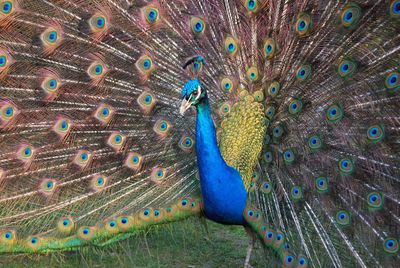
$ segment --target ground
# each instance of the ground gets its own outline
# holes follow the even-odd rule
[[[0,267],[27,267],[31,268],[42,267],[120,267],[215,267],[243,267],[248,241],[244,228],[240,226],[227,226],[207,221],[209,232],[210,241],[205,239],[206,233],[203,226],[197,218],[192,218],[187,221],[165,225],[152,229],[146,234],[140,235],[103,249],[93,248],[85,248],[79,251],[63,253],[53,253],[45,255],[28,255],[10,256],[6,255],[0,256]],[[251,259],[251,266],[256,267],[274,267],[277,265],[270,265],[276,260],[268,260],[260,242],[258,240]]]

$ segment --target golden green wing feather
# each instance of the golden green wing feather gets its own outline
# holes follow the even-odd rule
[[[239,95],[239,99],[226,114],[226,118],[221,123],[221,127],[219,131],[219,146],[223,157],[227,164],[233,167],[239,171],[245,184],[246,189],[249,188],[252,180],[254,168],[258,160],[262,150],[265,133],[269,123],[264,114],[264,107],[262,103],[263,99],[262,92],[256,91],[253,95],[249,95],[248,90],[242,90]]]

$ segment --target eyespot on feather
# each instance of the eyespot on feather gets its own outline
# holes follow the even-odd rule
[[[51,23],[49,27],[47,28],[41,33],[40,38],[44,51],[45,54],[49,54],[59,47],[63,40],[63,31],[61,26],[57,23]]]
[[[125,146],[126,142],[126,135],[124,135],[119,132],[112,132],[107,141],[108,146],[115,150],[113,151],[119,152],[123,150]]]
[[[153,128],[154,132],[157,134],[160,139],[164,139],[168,134],[170,131],[172,126],[171,125],[167,120],[162,119],[158,119],[155,124]]]
[[[268,86],[267,90],[267,94],[273,98],[274,98],[279,94],[280,88],[280,83],[278,81],[274,81]]]
[[[125,166],[135,171],[141,170],[140,169],[141,167],[143,162],[143,158],[142,155],[139,154],[134,152],[130,152],[132,153],[129,153],[125,161]]]
[[[102,125],[106,125],[110,122],[114,115],[115,111],[112,107],[106,104],[100,104],[96,111],[95,110],[94,116]]]
[[[57,187],[57,180],[53,179],[43,179],[39,186],[39,190],[43,195],[50,196],[56,191]]]
[[[349,2],[343,9],[340,14],[340,17],[341,23],[345,28],[349,28],[356,25],[359,21],[362,15],[362,11],[360,6],[353,2]]]
[[[92,33],[92,37],[97,40],[101,40],[108,32],[110,28],[110,19],[109,12],[97,12],[91,16],[88,22],[90,31]]]
[[[253,66],[249,68],[248,67],[246,74],[248,80],[252,82],[257,82],[260,78],[259,70],[258,70],[257,66]]]
[[[239,50],[239,44],[238,40],[231,36],[227,36],[224,41],[224,49],[226,54],[230,57],[235,57]]]
[[[59,136],[60,140],[63,140],[71,133],[73,124],[71,120],[67,118],[63,117],[60,116],[55,123],[52,129],[55,133]]]
[[[96,237],[97,228],[96,227],[82,226],[77,230],[77,234],[78,238],[79,238],[83,240],[89,241]]]
[[[150,177],[150,180],[156,184],[160,185],[159,184],[163,183],[167,175],[167,169],[165,168],[158,167],[154,167],[152,170]]]
[[[92,81],[92,83],[94,86],[98,85],[103,81],[109,70],[103,61],[99,59],[96,59],[91,63],[86,72]]]
[[[264,40],[263,49],[264,57],[267,59],[271,59],[275,56],[276,56],[279,51],[279,47],[275,39],[273,38],[268,38]]]
[[[207,27],[207,25],[206,23],[202,18],[193,16],[190,20],[190,28],[192,32],[195,36],[203,35]]]
[[[0,123],[1,128],[5,128],[10,125],[12,124],[12,123],[18,115],[20,113],[16,106],[11,102],[9,101],[2,101],[4,102],[0,102]]]
[[[297,19],[295,25],[295,31],[299,37],[306,37],[310,35],[312,31],[313,27],[313,23],[312,19],[310,15],[306,13],[300,13],[297,17]]]
[[[234,92],[236,90],[237,86],[236,80],[231,77],[225,76],[227,77],[223,77],[220,82],[220,87],[223,92],[230,93]]]
[[[158,24],[161,18],[160,15],[160,11],[158,7],[154,5],[150,4],[150,5],[143,7],[141,10],[142,17],[145,22],[148,26],[152,26]]]
[[[145,114],[149,114],[153,109],[155,106],[157,102],[157,100],[155,96],[151,91],[147,90],[145,91],[143,91],[139,96],[137,100],[137,102]]]
[[[73,162],[76,165],[82,169],[84,169],[88,167],[91,164],[93,157],[92,153],[86,150],[79,150],[75,156]]]
[[[184,151],[188,153],[192,152],[194,146],[194,142],[193,138],[189,137],[190,136],[183,135],[179,142],[179,147]]]
[[[19,148],[16,153],[16,157],[22,162],[23,162],[25,166],[29,166],[32,162],[34,158],[36,153],[36,149],[32,146],[28,144],[21,144],[19,147]]]
[[[0,231],[0,245],[3,245],[9,247],[13,246],[17,242],[17,238],[16,231],[12,229],[5,229]]]
[[[11,65],[12,65],[14,61],[12,57],[10,52],[7,49],[0,47],[0,79],[4,78],[7,74]]]
[[[296,72],[296,77],[299,82],[303,82],[310,78],[312,73],[312,69],[311,65],[307,64],[304,64],[299,67]]]
[[[61,233],[65,235],[68,235],[72,233],[75,229],[75,223],[72,218],[73,217],[67,216],[69,217],[63,217],[58,220],[57,225],[57,230]]]
[[[149,55],[145,54],[143,54],[136,62],[135,64],[136,68],[142,77],[143,76],[146,80],[148,76],[149,77],[154,70],[155,68],[153,60]]]
[[[101,174],[99,174],[94,176],[93,176],[90,182],[90,187],[93,191],[98,192],[99,192],[105,189],[106,186],[108,185],[109,179],[105,176]]]

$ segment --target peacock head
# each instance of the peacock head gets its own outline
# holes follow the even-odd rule
[[[184,86],[181,93],[183,98],[182,103],[180,109],[180,115],[184,115],[185,111],[189,109],[192,106],[196,107],[206,96],[206,91],[202,86],[199,80],[197,79],[192,79],[187,82]]]

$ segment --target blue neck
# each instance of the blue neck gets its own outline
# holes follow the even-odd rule
[[[222,156],[218,147],[215,128],[214,123],[212,119],[208,98],[206,96],[205,100],[197,106],[197,110],[196,135],[196,151],[198,152],[197,157],[199,164],[200,169],[204,167],[210,167],[214,165],[220,165],[227,166]]]
[[[242,214],[246,205],[247,193],[240,175],[238,171],[227,165],[222,156],[218,147],[215,127],[212,118],[209,103],[207,95],[197,107],[196,138],[196,149],[201,186],[204,203],[205,215],[212,220],[227,224],[244,224],[244,219]]]

